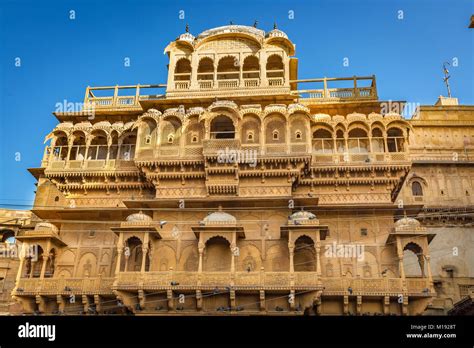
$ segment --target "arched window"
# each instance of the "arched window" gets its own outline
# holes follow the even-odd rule
[[[103,131],[92,131],[93,138],[89,147],[87,155],[87,160],[105,160],[107,157],[108,147],[107,134]]]
[[[301,130],[300,132],[299,130],[295,132],[295,138],[298,139],[302,139],[302,135]]]
[[[218,63],[217,72],[217,76],[218,80],[229,79],[239,79],[240,64],[239,63],[236,57],[230,56],[226,56],[228,57],[221,58]]]
[[[197,74],[197,79],[200,80],[213,80],[214,78],[214,63],[212,59],[208,57],[204,57],[206,58],[202,58],[199,62]]]
[[[336,131],[336,149],[337,153],[342,154],[346,152],[346,148],[344,135],[344,131],[341,129],[340,129]]]
[[[247,136],[247,140],[251,142],[253,141],[254,137],[254,135],[252,131],[248,131]]]
[[[177,61],[175,68],[175,81],[189,81],[191,78],[191,64],[189,60],[185,58],[182,58]]]
[[[271,55],[267,60],[266,68],[267,72],[267,78],[275,78],[280,77],[280,78],[284,77],[284,67],[282,58],[278,55]]]
[[[369,143],[366,131],[360,128],[355,128],[350,131],[349,132],[348,143],[348,147],[349,153],[368,153],[369,151]]]
[[[148,144],[146,145],[151,144],[152,136],[150,135],[146,135],[145,138],[145,143]]]
[[[371,138],[372,144],[372,149],[374,153],[383,153],[385,150],[383,134],[381,129],[379,128],[376,128],[372,129],[372,140]]]
[[[387,141],[388,151],[391,152],[404,152],[404,139],[402,130],[398,128],[392,128],[387,131]]]
[[[80,161],[84,160],[85,156],[86,156],[85,151],[86,153],[86,143],[85,136],[82,132],[76,131],[78,132],[74,132],[72,136],[74,140],[73,139],[73,144],[70,155],[70,160],[75,160]]]
[[[243,70],[243,78],[246,79],[258,79],[260,76],[260,67],[258,58],[255,56],[249,56],[244,59]]]
[[[168,144],[173,144],[174,138],[174,134],[169,134],[168,137],[167,142],[168,140]]]
[[[419,181],[414,181],[411,186],[412,190],[412,195],[415,196],[423,196],[423,190],[422,186]]]
[[[52,159],[55,161],[59,161],[66,160],[67,155],[68,151],[68,142],[67,135],[61,132],[62,133],[57,134],[56,138],[54,142],[54,147],[52,153]]]
[[[228,116],[220,115],[213,119],[211,123],[211,139],[234,139],[235,135],[235,129],[234,125],[232,121]]]
[[[134,159],[135,151],[135,147],[137,139],[136,134],[136,130],[134,133],[130,133],[123,135],[122,142],[119,148],[119,159],[123,160],[130,161]]]
[[[272,135],[272,139],[275,140],[279,140],[279,131],[277,130],[273,130]]]
[[[324,129],[317,129],[313,134],[313,151],[316,153],[321,154],[325,154],[323,153],[329,154],[333,153],[334,148],[332,136],[330,132],[328,130]]]

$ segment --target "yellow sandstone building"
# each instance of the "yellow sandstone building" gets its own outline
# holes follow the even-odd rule
[[[25,313],[79,314],[194,315],[393,315],[444,314],[474,289],[474,265],[472,229],[474,134],[474,106],[459,106],[455,98],[440,98],[436,106],[421,106],[410,121],[401,116],[403,103],[378,100],[375,76],[362,77],[299,79],[295,46],[283,31],[275,28],[267,33],[255,27],[229,25],[204,31],[196,37],[187,31],[164,49],[169,56],[168,79],[165,85],[98,87],[87,87],[82,111],[54,112],[59,123],[50,134],[41,167],[29,170],[39,180],[33,212],[42,221],[21,227],[16,238],[23,246],[37,246],[37,255],[20,254],[16,284],[11,294]]]

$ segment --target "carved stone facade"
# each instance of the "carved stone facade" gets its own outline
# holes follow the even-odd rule
[[[414,315],[423,313],[436,296],[438,269],[445,263],[430,252],[440,228],[448,228],[437,205],[442,201],[445,208],[466,208],[470,205],[472,149],[459,137],[474,136],[474,107],[464,106],[421,107],[417,116],[409,121],[396,112],[384,112],[383,101],[378,100],[374,76],[310,80],[322,84],[322,89],[299,89],[294,45],[282,30],[265,31],[251,27],[232,25],[208,30],[195,37],[187,31],[165,48],[170,60],[167,86],[135,86],[135,95],[119,96],[120,86],[110,88],[114,96],[99,97],[88,87],[82,113],[55,113],[60,122],[50,134],[41,167],[29,170],[39,181],[33,212],[44,221],[16,236],[21,243],[39,246],[39,258],[21,257],[16,286],[12,293],[25,312],[76,314],[80,313],[191,314],[377,314]],[[472,259],[463,272],[463,286],[472,284]],[[148,87],[167,87],[162,95],[141,94]],[[466,225],[471,215],[454,213],[449,217]],[[333,80],[346,81],[350,88],[329,88]],[[438,190],[443,190],[452,200],[438,200]],[[414,276],[406,274],[416,266],[420,272]],[[437,220],[441,227],[427,226]],[[370,86],[357,85],[369,80]]]

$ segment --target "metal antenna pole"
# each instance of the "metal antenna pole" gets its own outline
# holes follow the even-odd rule
[[[449,77],[450,79],[448,68],[447,70],[446,65],[451,65],[447,62],[443,63],[443,68],[445,77],[443,79],[446,85],[448,94],[448,97],[451,98],[451,93],[449,83]]]

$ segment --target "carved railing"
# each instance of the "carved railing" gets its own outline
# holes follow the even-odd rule
[[[197,289],[202,288],[227,287],[234,286],[238,288],[267,289],[314,288],[322,286],[325,294],[342,295],[371,295],[398,294],[406,292],[412,296],[430,296],[430,283],[429,278],[408,278],[404,281],[400,278],[349,278],[327,277],[319,278],[316,272],[233,272],[207,272],[164,271],[160,272],[121,272],[116,279],[95,277],[96,278],[20,278],[15,295],[33,295],[40,294],[45,295],[66,294],[111,294],[115,283],[115,288],[133,290],[141,288],[152,289],[164,289],[176,287]]]
[[[324,287],[324,292],[338,294],[348,294],[352,291],[352,294],[384,294],[388,293],[397,294],[402,293],[404,289],[403,279],[399,278],[374,278],[370,279],[366,278],[322,278],[322,283]],[[428,278],[414,278],[412,279],[406,279],[406,287],[408,294],[415,295],[429,295],[430,283]]]
[[[124,168],[134,168],[135,145],[131,144],[124,144],[122,145],[113,145],[109,146],[105,145],[73,146],[69,149],[69,146],[55,146],[54,148],[47,146],[45,150],[45,154],[42,161],[42,167],[51,170],[80,170],[84,169],[95,170],[110,170]]]
[[[300,101],[313,103],[324,102],[355,101],[354,100],[378,100],[375,78],[374,76],[362,77],[358,77],[345,78],[329,78],[311,79],[290,81],[290,84],[297,84],[308,83],[323,84],[323,88],[315,89],[306,89],[294,90],[291,93],[299,97]],[[328,85],[334,81],[347,81],[347,83],[351,85],[350,87],[336,88],[329,88]],[[363,81],[370,81],[370,86],[357,86]]]
[[[16,295],[27,294],[89,294],[112,293],[112,287],[114,278],[46,278],[42,279],[36,278],[20,278],[16,291]]]
[[[335,154],[331,153],[323,153],[313,152],[312,157],[312,165],[320,165],[324,164],[328,165],[335,164],[366,163],[364,164],[379,163],[392,163],[405,162],[409,161],[408,153],[404,152],[399,152],[395,153],[387,152],[373,153],[375,152],[361,153],[349,153],[343,154],[339,153]]]
[[[161,84],[159,85],[141,85],[119,86],[87,87],[85,97],[83,111],[91,111],[105,109],[141,109],[140,102],[140,97],[143,97],[147,99],[154,98],[159,98],[165,95],[164,94],[146,95],[142,95],[143,90],[150,91],[150,89],[159,89],[166,88],[166,85]],[[118,94],[126,89],[132,95],[120,95]],[[97,96],[93,93],[101,93],[110,94],[107,96]],[[182,81],[180,87],[184,87],[184,83],[189,83],[189,81]]]
[[[209,140],[204,140],[203,145],[203,154],[206,155],[216,155],[220,151],[225,151],[226,149],[231,150],[239,150],[240,148],[240,141],[237,139],[207,139]]]

